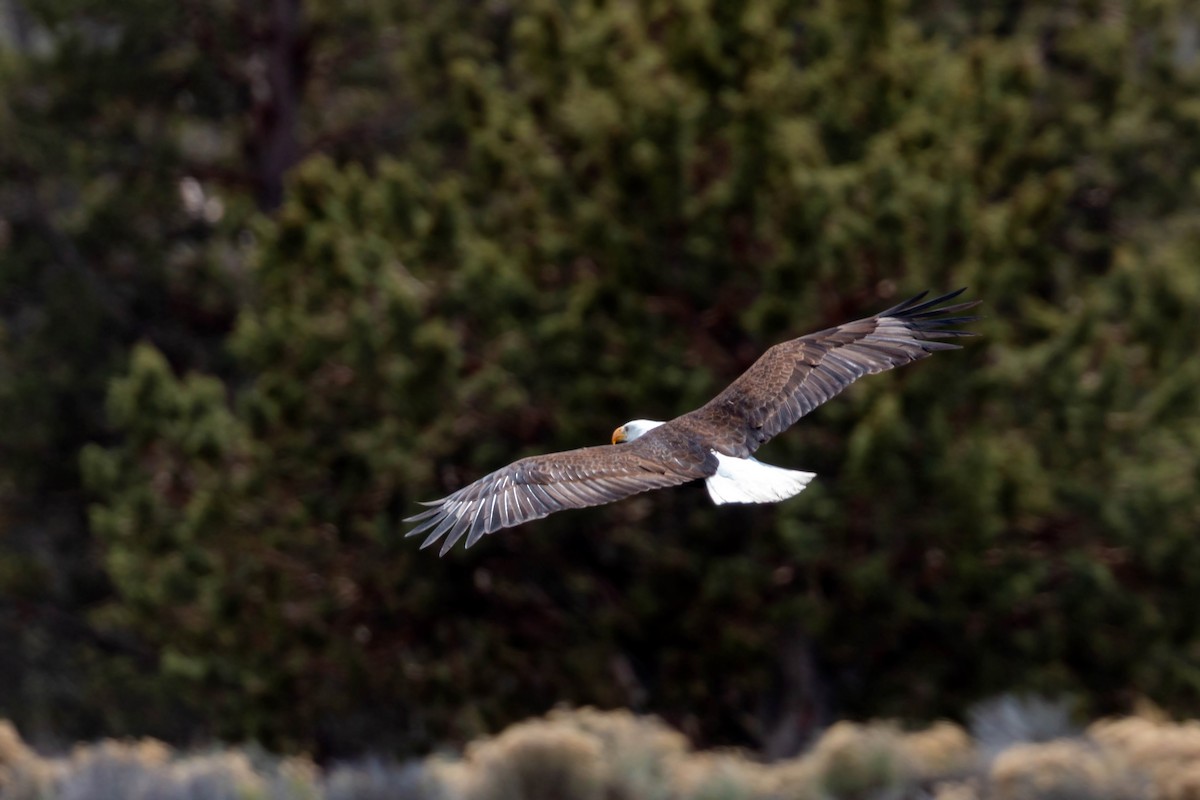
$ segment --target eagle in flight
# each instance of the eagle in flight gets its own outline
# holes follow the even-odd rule
[[[752,458],[756,449],[858,379],[924,358],[934,351],[959,348],[936,339],[974,335],[954,327],[977,320],[976,316],[950,316],[977,305],[979,301],[941,305],[963,293],[964,288],[922,303],[927,291],[873,316],[796,338],[773,346],[727,388],[702,407],[665,422],[639,419],[615,429],[611,444],[524,458],[493,472],[439,500],[423,504],[430,508],[404,521],[418,523],[406,536],[428,533],[422,549],[446,537],[439,554],[446,554],[464,535],[469,548],[485,535],[563,510],[611,503],[638,493],[704,479],[714,504],[779,502],[800,493],[816,474],[771,466]]]

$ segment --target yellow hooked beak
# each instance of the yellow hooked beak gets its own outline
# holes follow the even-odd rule
[[[625,426],[621,426],[614,430],[612,437],[612,444],[617,444],[625,442],[627,439],[625,428]]]

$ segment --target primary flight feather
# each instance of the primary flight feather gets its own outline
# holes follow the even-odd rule
[[[965,291],[961,289],[924,302],[925,292],[873,316],[796,338],[773,346],[727,388],[703,406],[669,421],[635,420],[615,429],[611,444],[524,458],[489,474],[439,500],[424,504],[430,508],[404,521],[418,523],[406,536],[428,533],[422,549],[446,537],[439,553],[446,554],[464,535],[469,548],[484,535],[567,509],[601,505],[646,491],[703,479],[714,503],[765,503],[787,499],[802,491],[815,474],[769,466],[751,457],[757,448],[864,375],[877,373],[924,358],[934,351],[959,347],[937,339],[974,335],[953,327],[977,320],[975,316],[947,316],[977,306],[978,301],[941,305]]]

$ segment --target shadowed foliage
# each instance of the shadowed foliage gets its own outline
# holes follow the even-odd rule
[[[1199,137],[1196,12],[1185,2],[979,4],[964,12],[925,2],[395,2],[164,5],[122,0],[96,8],[30,0],[49,47],[6,48],[0,114],[20,122],[20,148],[1,147],[1,375],[0,550],[0,664],[14,717],[54,729],[217,733],[330,756],[376,747],[413,752],[499,730],[561,701],[654,711],[705,744],[739,744],[790,756],[835,716],[932,719],[1009,688],[1070,692],[1093,714],[1148,696],[1180,716],[1198,711],[1200,419]],[[921,289],[964,286],[985,306],[971,347],[863,381],[760,451],[762,460],[819,475],[798,499],[771,508],[712,507],[699,485],[550,517],[438,560],[402,539],[401,517],[519,457],[607,442],[614,425],[638,417],[666,419],[706,402],[772,344],[882,309]],[[278,182],[292,146],[300,162]]]

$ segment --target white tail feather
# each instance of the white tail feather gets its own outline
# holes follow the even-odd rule
[[[718,460],[718,471],[706,479],[706,485],[711,498],[715,504],[736,503],[765,503],[782,501],[800,493],[817,474],[809,472],[788,470],[763,463],[753,458],[738,458],[714,452]]]

